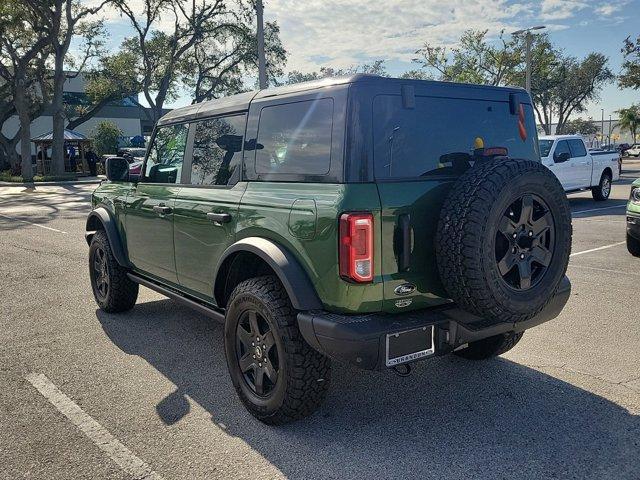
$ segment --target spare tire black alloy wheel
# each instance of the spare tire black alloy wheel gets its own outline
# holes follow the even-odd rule
[[[527,290],[535,286],[543,277],[549,266],[554,248],[555,228],[553,217],[549,208],[545,201],[537,195],[527,193],[521,196],[510,205],[504,213],[496,231],[495,257],[500,274],[508,286],[517,290]]]
[[[244,380],[252,391],[259,396],[269,396],[277,384],[279,373],[279,360],[278,351],[273,334],[266,320],[256,310],[246,310],[241,316],[236,327],[236,359]]]
[[[107,297],[109,286],[109,278],[107,260],[105,252],[102,247],[99,246],[95,249],[93,259],[92,272],[94,283],[94,289],[96,296],[102,299],[106,299]]]

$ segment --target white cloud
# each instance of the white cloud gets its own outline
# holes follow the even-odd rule
[[[541,10],[540,18],[544,20],[561,20],[573,17],[581,10],[589,6],[586,2],[578,0],[543,0]]]
[[[596,7],[595,10],[596,13],[605,16],[609,16],[618,11],[622,9],[629,1],[618,0],[617,2],[604,3]]]
[[[415,51],[427,41],[441,45],[453,45],[465,29],[486,29],[495,37],[502,30],[508,32],[518,29],[534,13],[529,3],[515,3],[505,0],[425,0],[418,2],[412,0],[384,1],[373,2],[364,0],[265,0],[265,15],[268,20],[276,19],[281,27],[281,37],[290,54],[288,69],[315,70],[322,64],[343,67],[369,59],[377,59],[410,61]]]

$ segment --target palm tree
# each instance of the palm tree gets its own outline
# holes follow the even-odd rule
[[[638,129],[640,129],[640,105],[631,105],[630,107],[621,109],[616,112],[620,115],[619,120],[619,125],[621,130],[628,130],[631,134],[633,139],[633,143],[636,143],[636,137]]]

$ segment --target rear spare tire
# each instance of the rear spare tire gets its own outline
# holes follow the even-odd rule
[[[501,158],[474,166],[458,179],[446,198],[441,211],[436,236],[436,258],[441,280],[449,296],[462,308],[474,314],[499,321],[521,321],[531,318],[544,308],[555,294],[566,272],[570,252],[572,231],[570,211],[565,192],[554,174],[541,164],[533,161]]]

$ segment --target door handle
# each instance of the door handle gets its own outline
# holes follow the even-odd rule
[[[153,211],[159,214],[160,215],[164,215],[169,214],[172,212],[172,208],[167,206],[161,205],[155,205],[157,206],[153,206]]]
[[[215,223],[227,223],[231,221],[232,217],[230,214],[226,213],[215,213],[211,212],[206,214],[207,219]]]

